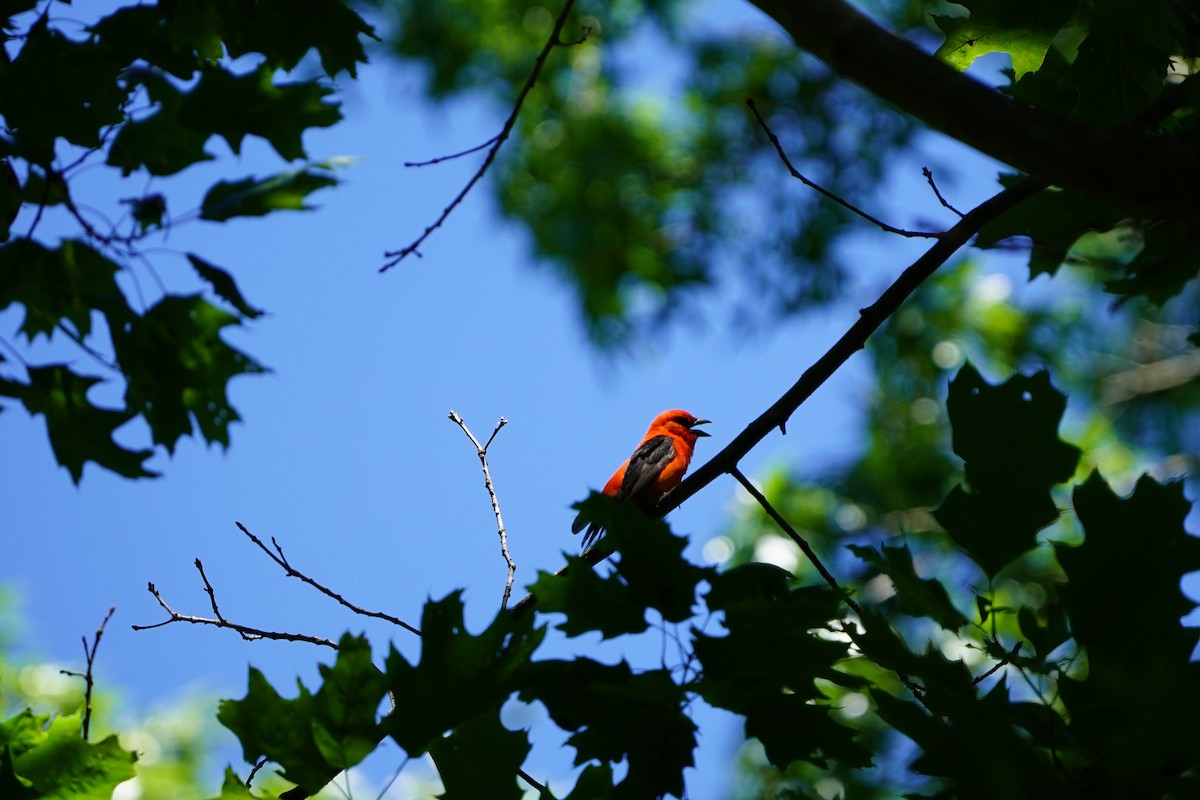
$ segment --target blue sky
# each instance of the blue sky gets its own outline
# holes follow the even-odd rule
[[[315,686],[317,661],[330,661],[332,652],[300,644],[242,641],[231,632],[179,624],[141,633],[129,627],[164,619],[145,584],[152,580],[177,611],[208,616],[210,609],[192,560],[202,558],[226,617],[249,625],[336,638],[343,630],[366,631],[380,657],[390,640],[413,658],[417,644],[409,634],[350,615],[278,569],[236,530],[238,520],[262,538],[276,536],[294,565],[358,603],[418,623],[423,601],[465,587],[469,626],[478,631],[497,611],[505,577],[495,527],[474,450],[446,413],[455,408],[482,439],[502,415],[511,421],[491,445],[491,467],[521,585],[562,564],[561,551],[575,551],[569,505],[606,480],[660,410],[679,405],[713,421],[696,457],[706,460],[779,396],[847,327],[921,245],[867,236],[852,257],[869,265],[839,308],[773,326],[770,333],[748,339],[726,329],[720,297],[705,302],[708,322],[670,328],[657,346],[609,357],[587,344],[572,298],[551,271],[534,263],[519,231],[498,221],[485,187],[480,187],[424,246],[424,255],[380,276],[383,251],[405,245],[433,220],[479,162],[468,159],[415,171],[401,164],[473,146],[499,130],[501,110],[466,103],[430,106],[420,100],[416,75],[376,58],[341,95],[346,120],[305,140],[313,159],[355,155],[342,186],[312,196],[320,210],[224,224],[191,223],[177,228],[150,254],[157,277],[176,292],[200,288],[181,253],[189,249],[232,271],[247,299],[270,314],[226,336],[273,371],[231,383],[231,400],[242,416],[228,452],[184,439],[172,458],[159,451],[150,464],[163,478],[129,482],[88,466],[78,488],[52,459],[42,422],[13,407],[0,416],[0,494],[5,526],[0,585],[16,590],[25,627],[18,637],[21,654],[80,668],[79,636],[91,633],[110,605],[118,607],[99,651],[98,682],[122,694],[133,714],[192,692],[233,698],[244,694],[247,664],[258,666],[285,694],[296,676]],[[742,463],[748,475],[784,460],[818,471],[855,451],[868,386],[862,361],[853,361],[801,409],[784,437],[774,434]],[[729,715],[701,711],[701,770],[688,778],[693,800],[723,797],[738,722]],[[163,185],[170,200],[184,207],[218,176],[264,175],[281,167],[276,155],[256,141],[235,158],[211,142],[219,160]],[[691,537],[688,555],[700,561],[702,544],[720,531],[740,490],[721,479],[672,514],[672,526]],[[888,219],[899,226],[941,215],[914,162],[898,168]],[[960,207],[993,192],[993,166],[932,139],[929,146],[979,180],[954,187]],[[122,184],[97,169],[86,175],[85,203],[103,208],[146,187],[139,177]],[[569,783],[570,757],[539,733],[529,772]],[[655,639],[628,651],[634,664],[656,665],[660,643]],[[13,342],[20,312],[0,313],[0,335]],[[72,230],[53,212],[38,231],[45,238]],[[550,647],[543,655],[594,651],[586,639]],[[134,268],[139,289],[153,298],[156,280],[145,268]],[[539,716],[515,712],[510,724],[541,724]],[[130,444],[143,441],[142,430],[123,430]]]

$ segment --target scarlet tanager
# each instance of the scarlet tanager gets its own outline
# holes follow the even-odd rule
[[[616,470],[603,489],[603,493],[619,499],[631,500],[644,511],[650,512],[664,494],[679,485],[689,466],[697,438],[711,435],[695,427],[709,422],[681,409],[673,409],[663,412],[656,417],[632,455]],[[587,549],[596,541],[602,529],[594,523],[589,525],[579,516],[571,527],[576,534],[588,526],[583,541],[583,549]]]

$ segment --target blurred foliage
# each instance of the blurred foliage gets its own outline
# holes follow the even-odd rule
[[[243,298],[230,272],[194,253],[185,254],[198,276],[231,311],[223,310],[202,295],[171,294],[142,250],[166,237],[172,227],[195,218],[213,222],[303,208],[310,193],[337,184],[331,162],[312,163],[271,176],[217,181],[202,198],[181,195],[162,180],[215,157],[208,145],[217,136],[237,155],[248,136],[265,139],[286,162],[307,159],[300,140],[306,130],[333,125],[341,116],[329,81],[365,61],[362,40],[372,29],[340,0],[263,0],[259,2],[169,0],[121,7],[81,29],[75,13],[64,15],[65,3],[38,0],[6,4],[0,29],[0,309],[21,309],[15,340],[0,339],[0,396],[19,402],[30,414],[44,416],[54,456],[78,483],[87,461],[131,479],[154,476],[144,465],[155,444],[172,451],[180,438],[197,432],[207,442],[229,445],[229,425],[239,419],[226,394],[231,378],[264,371],[253,358],[225,343],[220,331],[261,314]],[[100,167],[144,178],[140,197],[91,197],[76,180],[83,171]],[[63,214],[79,233],[49,242],[38,228],[46,214]],[[115,439],[116,430],[137,419],[150,429],[146,446],[130,448]],[[92,390],[101,383],[124,387],[123,401],[116,407],[100,404]],[[320,66],[307,79],[284,79],[312,52]],[[40,335],[54,343],[55,361],[42,364],[32,349]],[[135,273],[147,269],[159,295],[143,290]]]
[[[121,710],[120,697],[102,678],[94,691],[89,745],[79,735],[85,686],[82,678],[63,674],[63,669],[81,673],[84,664],[56,664],[13,655],[13,644],[6,635],[0,639],[0,757],[0,797],[107,798],[113,796],[113,788],[122,783],[115,796],[199,800],[206,795],[200,786],[213,783],[211,756],[219,729],[213,722],[209,699],[189,698],[133,716]],[[19,633],[20,617],[13,597],[0,595],[0,632]],[[97,656],[101,662],[105,656],[103,644]]]
[[[747,97],[754,98],[807,176],[833,191],[866,202],[862,189],[879,183],[892,156],[909,142],[914,126],[779,39],[749,25],[725,26],[687,16],[684,3],[627,1],[610,3],[584,0],[568,17],[565,36],[574,40],[587,30],[586,40],[552,53],[540,80],[523,107],[516,132],[501,154],[493,187],[502,211],[528,232],[533,250],[575,289],[592,338],[603,346],[617,346],[687,307],[686,299],[707,287],[723,287],[743,295],[734,312],[740,322],[758,327],[773,317],[837,299],[846,282],[846,267],[834,257],[833,244],[856,223],[811,193],[799,194],[783,172],[770,142],[743,106]],[[387,44],[398,57],[420,64],[429,96],[440,99],[481,92],[500,109],[510,105],[550,30],[559,7],[533,1],[454,0],[442,3],[371,0],[385,18]]]

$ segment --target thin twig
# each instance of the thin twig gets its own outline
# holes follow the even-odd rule
[[[277,541],[272,537],[271,542],[275,549],[275,553],[261,540],[247,529],[242,523],[235,521],[235,525],[255,544],[283,569],[289,577],[296,577],[355,613],[364,616],[385,620],[414,634],[420,636],[420,630],[398,618],[383,612],[368,610],[350,602],[340,595],[290,565]]]
[[[767,123],[759,111],[753,99],[746,99],[746,104],[754,115],[759,125],[767,135],[790,174],[801,182],[860,217],[887,232],[910,238],[940,238],[945,232],[934,232],[912,231],[890,225],[862,210],[807,178],[795,168],[786,153],[779,139]]]
[[[61,674],[69,676],[83,678],[85,682],[85,709],[81,727],[82,739],[86,742],[89,737],[90,724],[93,710],[92,699],[94,684],[94,675],[93,670],[96,653],[107,623],[115,612],[115,606],[111,606],[96,630],[90,649],[85,635],[82,640],[86,663],[86,671],[82,673],[66,670],[60,670]]]
[[[973,681],[974,684],[978,684],[995,673],[1000,669],[1012,662],[1012,660],[1016,658],[1023,646],[1023,641],[1018,640],[1010,651],[996,664],[986,672],[976,677]]]
[[[415,162],[404,162],[403,166],[407,168],[417,168],[435,165],[447,161],[463,157],[470,154],[480,151],[495,143],[499,135],[497,135],[476,146],[452,154],[436,157],[428,160]]]
[[[208,625],[234,630],[245,638],[304,642],[338,649],[338,645],[333,641],[319,637],[303,634],[269,631],[246,626],[220,619],[214,619],[182,614],[171,608],[165,601],[151,581],[147,588],[168,615],[168,619],[152,625],[132,625],[132,629],[137,631],[155,629],[177,622]]]
[[[824,565],[810,545],[783,517],[769,502],[765,497],[744,475],[735,465],[729,472],[759,504],[763,509],[803,552],[829,586],[838,594],[843,596],[847,606],[862,619],[862,608],[841,587],[835,578]]]
[[[385,272],[413,253],[420,255],[419,248],[430,235],[443,225],[453,211],[465,198],[474,186],[487,172],[504,143],[512,132],[524,102],[530,92],[535,85],[551,51],[557,46],[568,46],[582,43],[586,38],[586,33],[578,42],[563,42],[560,37],[570,11],[576,0],[566,0],[562,9],[545,44],[535,60],[533,68],[517,97],[512,111],[494,140],[482,164],[455,198],[443,210],[435,222],[425,228],[422,234],[408,245],[399,250],[385,252],[386,263],[378,271]]]
[[[491,477],[487,456],[487,451],[497,434],[509,422],[502,416],[485,444],[481,445],[469,429],[461,416],[452,409],[447,417],[460,427],[475,447],[480,460],[487,490],[497,525],[501,551],[507,567],[506,583],[502,599],[502,610],[506,609],[509,601],[517,567],[511,556],[508,546],[507,532],[503,522],[500,508]]]
[[[823,564],[807,542],[770,503],[767,499],[744,475],[738,468],[734,467],[730,473],[760,505],[763,509],[776,523],[798,546],[834,592],[842,596],[843,601],[861,620],[865,619],[861,606],[840,586],[835,578]],[[925,697],[925,689],[914,681],[902,670],[892,668],[898,678],[920,703],[928,709]]]
[[[252,781],[260,769],[268,762],[268,758],[264,756],[254,766],[248,776],[244,784],[246,789],[250,790]]]
[[[942,206],[958,216],[960,219],[965,215],[946,200],[940,191],[935,181],[931,170],[927,167],[922,167],[922,173],[930,186],[936,197]]]
[[[518,768],[517,772],[518,776],[530,785],[534,790],[538,792],[539,797],[544,796],[546,791],[545,786],[535,780],[526,772],[522,769]]]

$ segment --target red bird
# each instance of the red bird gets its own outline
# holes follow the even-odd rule
[[[650,512],[664,494],[679,485],[689,466],[697,438],[711,435],[694,427],[709,422],[681,409],[672,409],[661,413],[653,421],[642,440],[629,458],[616,470],[603,489],[603,493],[619,499],[629,499],[645,511]],[[599,536],[602,528],[594,523],[588,526],[583,541],[583,549],[587,549]],[[587,523],[578,517],[572,526],[572,533],[579,533]]]

